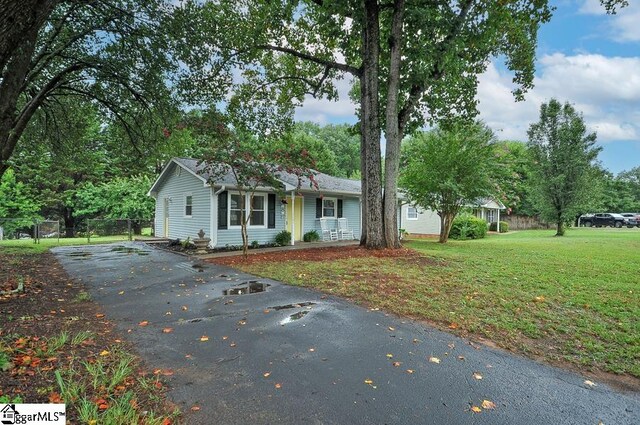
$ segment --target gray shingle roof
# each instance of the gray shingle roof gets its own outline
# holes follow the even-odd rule
[[[361,195],[361,184],[360,180],[351,180],[332,176],[313,170],[314,178],[318,185],[317,192],[322,192],[345,193],[357,195]],[[173,158],[173,160],[208,181],[210,177],[208,173],[201,171],[205,168],[205,164],[199,164],[198,160],[191,158]],[[273,170],[279,180],[288,185],[294,187],[298,187],[298,178],[296,175],[282,171]],[[223,176],[216,179],[215,185],[227,185],[234,186],[237,182],[231,172],[227,172]],[[305,191],[316,191],[307,177],[300,178],[300,190]]]

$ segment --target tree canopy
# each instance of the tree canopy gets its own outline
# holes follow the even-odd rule
[[[484,124],[474,124],[455,124],[445,128],[440,127],[429,132],[417,133],[406,142],[403,149],[402,172],[400,176],[400,186],[411,204],[438,212],[441,220],[440,243],[446,242],[454,219],[463,206],[472,204],[482,197],[494,195],[495,184],[492,179],[495,167],[494,135]]]
[[[529,140],[528,144],[533,158],[532,171],[535,204],[543,219],[556,224],[558,237],[564,235],[564,227],[567,222],[573,221],[576,215],[588,208],[588,204],[594,197],[594,188],[598,188],[598,177],[595,162],[601,149],[595,146],[597,134],[588,132],[582,116],[570,103],[561,104],[558,100],[553,99],[541,105],[539,122],[530,125],[528,132]]]

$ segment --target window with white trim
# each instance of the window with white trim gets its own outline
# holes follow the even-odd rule
[[[407,209],[407,220],[417,220],[418,218],[418,213],[417,208],[409,206]]]
[[[229,226],[241,226],[242,220],[242,215],[241,206],[244,207],[242,204],[243,200],[240,194],[234,193],[229,193]]]
[[[328,198],[324,197],[322,203],[322,217],[324,217],[335,218],[337,214],[337,199],[335,198]]]
[[[487,215],[486,216],[487,222],[492,223],[497,221],[497,217],[496,210],[494,209],[487,209],[486,213]]]
[[[252,226],[265,226],[265,215],[266,199],[266,195],[254,195],[251,201],[252,213],[249,224]]]
[[[252,214],[247,227],[266,227],[267,201],[267,194],[254,194],[253,198],[248,193],[243,197],[238,193],[229,193],[228,210],[228,227],[239,227],[242,225],[242,221],[252,209]],[[242,215],[241,206],[244,210],[244,216]]]
[[[190,194],[186,194],[185,197],[185,208],[184,212],[185,217],[192,217],[193,207],[193,196]]]

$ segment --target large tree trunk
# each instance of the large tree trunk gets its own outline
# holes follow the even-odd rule
[[[365,16],[363,39],[363,71],[361,81],[361,127],[362,137],[361,158],[363,181],[363,214],[367,215],[364,239],[366,248],[379,249],[386,246],[383,229],[384,223],[382,207],[381,162],[379,104],[379,88],[378,84],[380,37],[378,4],[376,0],[364,0]]]
[[[30,68],[31,59],[35,50],[37,33],[28,34],[18,50],[8,63],[0,82],[0,178],[9,167],[8,161],[12,154],[20,134],[16,134],[16,123],[18,120],[18,102],[20,94],[23,89],[23,84]]]
[[[70,238],[75,237],[75,226],[76,222],[73,213],[73,209],[69,207],[63,207],[63,217],[65,228],[65,237]]]
[[[441,228],[439,238],[439,243],[446,243],[448,240],[449,234],[456,214],[447,213],[441,215]]]
[[[401,44],[403,17],[405,5],[404,0],[395,0],[392,27],[389,39],[390,55],[390,62],[387,88],[386,123],[385,181],[384,186],[384,232],[386,245],[390,248],[400,248],[397,218],[398,205],[397,200],[397,187],[399,170],[400,150],[402,135],[399,127],[398,108],[398,96],[400,80],[401,59]]]
[[[564,225],[562,221],[560,219],[557,223],[556,228],[556,235],[554,236],[564,236],[565,232]]]

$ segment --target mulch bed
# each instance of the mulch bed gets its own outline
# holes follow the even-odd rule
[[[370,250],[359,246],[353,245],[347,246],[303,249],[297,250],[289,250],[250,254],[245,258],[241,255],[208,259],[207,262],[223,265],[231,266],[241,264],[252,264],[264,262],[303,261],[325,261],[356,258],[393,258],[423,262],[429,262],[434,261],[409,248],[395,249]]]
[[[0,352],[11,357],[11,364],[6,372],[0,369],[0,395],[11,398],[20,397],[24,403],[63,403],[55,377],[55,371],[64,371],[73,366],[78,369],[81,362],[93,363],[98,359],[107,364],[112,360],[105,352],[122,350],[131,353],[133,348],[118,336],[114,326],[105,316],[98,304],[89,300],[83,286],[69,277],[51,253],[20,255],[0,253],[0,290],[15,289],[19,278],[24,282],[24,293],[0,296]],[[135,402],[141,411],[152,410],[161,414],[172,409],[164,400],[164,385],[158,385],[152,401],[149,393],[139,389],[136,377],[147,374],[137,357],[135,363],[136,376],[130,376],[116,392],[134,391],[136,396]],[[85,331],[93,332],[93,336],[77,345],[67,344],[47,357],[41,356],[52,338],[58,337],[65,331],[71,337]],[[67,423],[79,423],[77,413],[67,404]],[[98,402],[102,397],[98,390],[95,394],[86,394]]]

